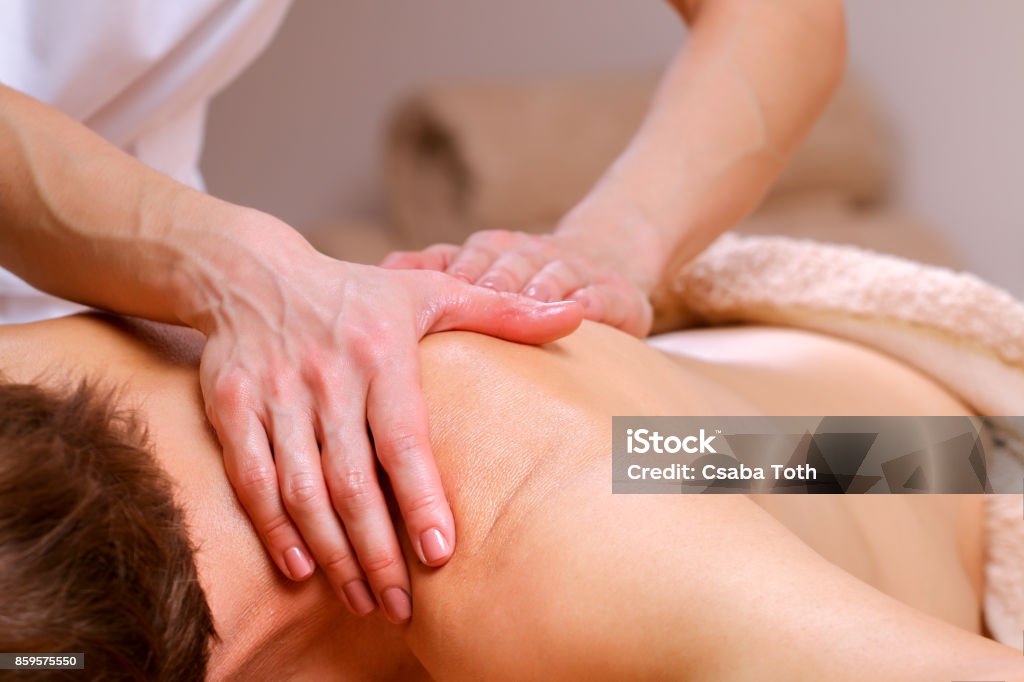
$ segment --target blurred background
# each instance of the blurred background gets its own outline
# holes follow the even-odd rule
[[[502,0],[347,0],[340,2],[297,0],[276,39],[256,63],[214,101],[209,117],[203,172],[212,194],[273,213],[309,235],[316,245],[339,257],[370,262],[392,247],[455,238],[476,227],[543,229],[574,199],[622,143],[646,104],[656,73],[685,39],[684,27],[666,2],[611,0],[547,0],[527,3]],[[782,190],[743,229],[845,241],[970,270],[1024,298],[1024,3],[1017,0],[847,0],[851,71],[857,77],[787,177]]]

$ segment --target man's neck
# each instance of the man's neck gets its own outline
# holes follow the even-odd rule
[[[252,581],[249,575],[226,577],[221,563],[204,570],[204,562],[200,558],[200,575],[205,585],[219,585],[216,589],[208,591],[218,630],[224,637],[213,646],[208,675],[211,680],[292,679],[336,679],[357,680],[426,678],[421,667],[404,642],[400,630],[387,622],[379,614],[361,620],[347,613],[319,574],[305,583],[295,584],[274,575],[270,581]]]

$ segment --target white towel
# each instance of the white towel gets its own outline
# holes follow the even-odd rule
[[[983,416],[1024,416],[1024,306],[1012,296],[974,276],[861,249],[783,237],[738,236],[726,234],[692,262],[680,268],[653,297],[661,330],[704,324],[748,322],[788,325],[846,338],[887,353],[928,374]],[[1021,649],[1024,620],[1024,497],[1004,494],[987,496],[987,539],[985,617],[988,629],[999,642]],[[1004,432],[1005,452],[1020,457],[1024,434]]]

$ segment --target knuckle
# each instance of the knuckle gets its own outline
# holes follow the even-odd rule
[[[379,449],[378,456],[391,464],[401,464],[419,456],[424,449],[424,438],[414,431],[404,431],[391,434],[384,438]]]
[[[236,487],[242,492],[252,496],[260,497],[272,493],[276,486],[276,473],[272,466],[258,464],[241,467],[235,477]]]
[[[486,275],[486,279],[493,280],[508,281],[516,278],[516,273],[511,268],[506,265],[497,265],[492,267]]]
[[[268,544],[273,544],[274,538],[286,534],[290,534],[292,526],[290,519],[284,513],[275,514],[275,515],[263,523],[260,529],[264,537],[268,539]]]
[[[358,470],[352,470],[334,477],[331,487],[331,497],[339,513],[343,515],[358,514],[371,506],[373,499],[373,484],[363,472]]]
[[[333,348],[331,353],[336,363],[338,360],[336,350],[338,346],[343,349],[357,351],[373,345],[374,336],[386,331],[386,324],[372,317],[352,322],[344,331],[344,337],[339,339],[339,343]]]
[[[560,293],[567,293],[565,284],[563,280],[548,272],[536,277],[533,283],[537,287],[542,289]]]
[[[375,350],[379,350],[380,341],[392,337],[398,324],[387,316],[383,315],[377,315],[363,321],[358,326],[359,333],[357,337],[360,341],[367,342]],[[419,273],[426,281],[442,279],[445,275],[432,271]]]
[[[508,276],[490,274],[479,280],[477,284],[487,289],[501,293],[506,291],[512,287],[513,282]]]
[[[284,484],[283,497],[287,506],[291,509],[299,511],[309,511],[319,506],[323,500],[323,488],[317,476],[309,472],[301,472],[287,476]]]
[[[362,367],[364,372],[368,372],[372,376],[383,369],[387,369],[395,359],[395,352],[399,348],[401,340],[390,328],[381,325],[376,327],[379,331],[369,333],[367,340],[353,349],[353,354]]]
[[[542,246],[538,246],[530,245],[531,246],[518,252],[518,261],[521,267],[535,272],[540,270],[546,263],[550,261],[551,257]]]
[[[237,369],[233,369],[220,373],[216,378],[212,386],[211,397],[219,409],[236,410],[242,406],[250,384],[250,380],[247,373]]]
[[[433,512],[441,506],[443,500],[439,495],[432,493],[422,493],[411,498],[403,505],[405,515],[410,516],[419,516]]]
[[[361,558],[360,564],[368,576],[389,573],[402,564],[397,553],[386,550],[373,550],[365,553]]]
[[[351,552],[343,547],[339,547],[332,550],[323,557],[317,560],[326,572],[333,574],[349,575],[356,572],[356,562]]]
[[[562,257],[552,261],[552,270],[559,275],[568,279],[581,278],[585,268],[568,258]]]

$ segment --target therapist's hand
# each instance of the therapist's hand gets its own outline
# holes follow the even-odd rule
[[[230,277],[202,284],[211,292],[195,325],[208,334],[199,374],[208,414],[223,446],[227,475],[278,568],[294,580],[306,579],[318,565],[353,612],[363,616],[379,604],[393,623],[410,618],[409,578],[378,476],[377,461],[386,473],[413,548],[420,561],[433,567],[445,564],[456,546],[456,527],[430,450],[427,415],[421,393],[417,343],[425,334],[452,329],[472,330],[524,343],[546,343],[573,331],[583,318],[579,305],[566,302],[548,304],[475,286],[439,272],[388,270],[336,261],[284,238],[239,260]]]
[[[646,293],[632,280],[613,266],[587,254],[583,241],[572,236],[542,235],[500,230],[487,230],[472,234],[462,246],[439,244],[418,252],[394,252],[381,261],[382,267],[400,269],[407,268],[442,271],[468,282],[500,292],[517,292],[540,301],[574,300],[581,304],[587,319],[607,324],[639,337],[647,336],[652,322],[652,310]]]

